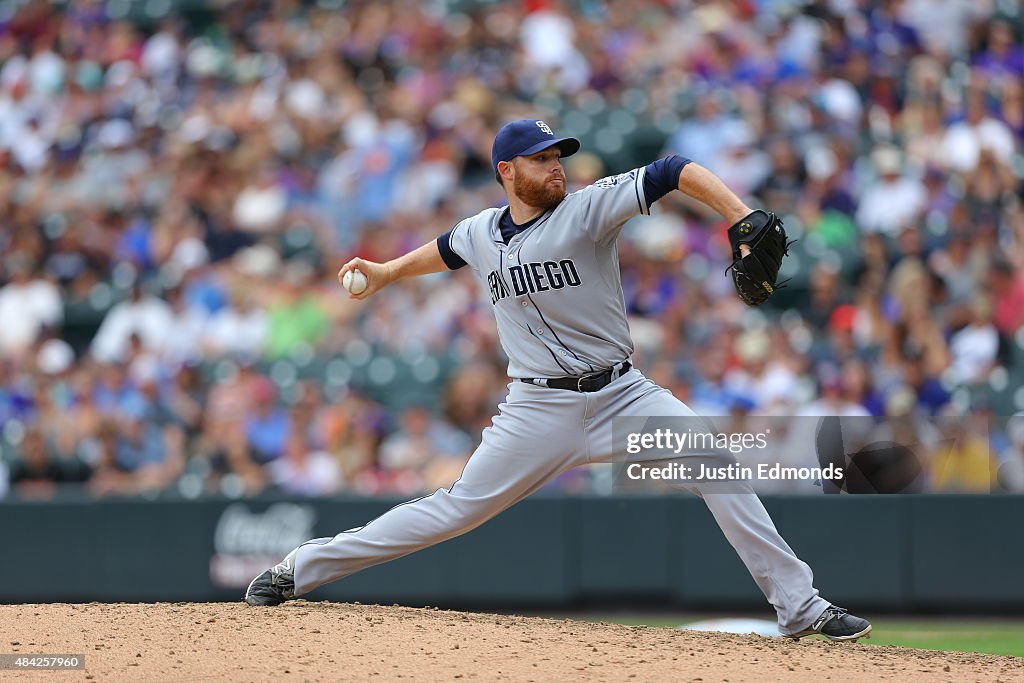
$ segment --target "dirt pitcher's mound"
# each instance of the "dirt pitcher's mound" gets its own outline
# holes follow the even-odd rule
[[[242,604],[159,603],[155,604],[20,605],[0,606],[0,653],[37,654],[85,654],[86,671],[23,673],[18,678],[111,681],[315,681],[407,679],[434,681],[462,679],[532,681],[754,681],[1024,681],[1024,659],[976,654],[935,652],[858,644],[834,644],[818,639],[794,642],[782,639],[422,609],[299,601],[274,608],[250,608]]]

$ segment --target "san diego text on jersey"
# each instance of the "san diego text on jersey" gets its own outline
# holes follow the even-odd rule
[[[565,287],[578,287],[582,282],[575,264],[570,258],[557,261],[531,262],[513,265],[508,268],[508,279],[511,283],[511,292],[505,280],[497,270],[491,271],[487,279],[493,305],[511,293],[517,296],[552,290],[559,290]]]

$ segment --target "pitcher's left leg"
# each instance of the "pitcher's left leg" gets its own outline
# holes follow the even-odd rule
[[[829,606],[813,586],[813,575],[809,566],[799,559],[780,535],[760,500],[749,485],[731,485],[730,492],[703,492],[700,486],[687,487],[704,500],[719,526],[778,615],[780,632],[784,635],[796,634],[813,624]],[[697,417],[693,411],[669,392],[655,384],[634,370],[593,396],[597,403],[588,432],[591,462],[620,462],[626,455],[616,451],[612,433],[612,418],[617,417],[638,416]]]
[[[698,489],[694,492],[703,499],[729,542],[737,552],[755,581],[777,612],[780,633],[787,635],[798,632],[815,620],[829,605],[813,586],[813,574],[809,566],[798,558],[778,532],[762,503],[754,492],[704,493]]]

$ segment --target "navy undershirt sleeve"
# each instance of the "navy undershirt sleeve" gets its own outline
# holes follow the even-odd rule
[[[441,235],[437,238],[437,246],[443,261],[450,270],[456,270],[467,265],[466,261],[451,249],[450,242],[450,237],[454,228]]]
[[[648,210],[657,201],[673,190],[678,189],[678,182],[681,171],[691,160],[678,155],[669,155],[646,166],[644,178],[644,192]]]

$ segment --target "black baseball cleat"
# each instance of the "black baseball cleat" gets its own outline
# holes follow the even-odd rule
[[[833,641],[855,641],[862,637],[869,637],[872,626],[868,621],[848,613],[846,609],[832,605],[827,608],[810,627],[785,637],[797,640],[806,636],[815,635],[822,635]]]
[[[278,564],[262,573],[252,580],[247,589],[244,600],[249,606],[276,606],[294,597],[294,560],[297,549],[292,551]]]

